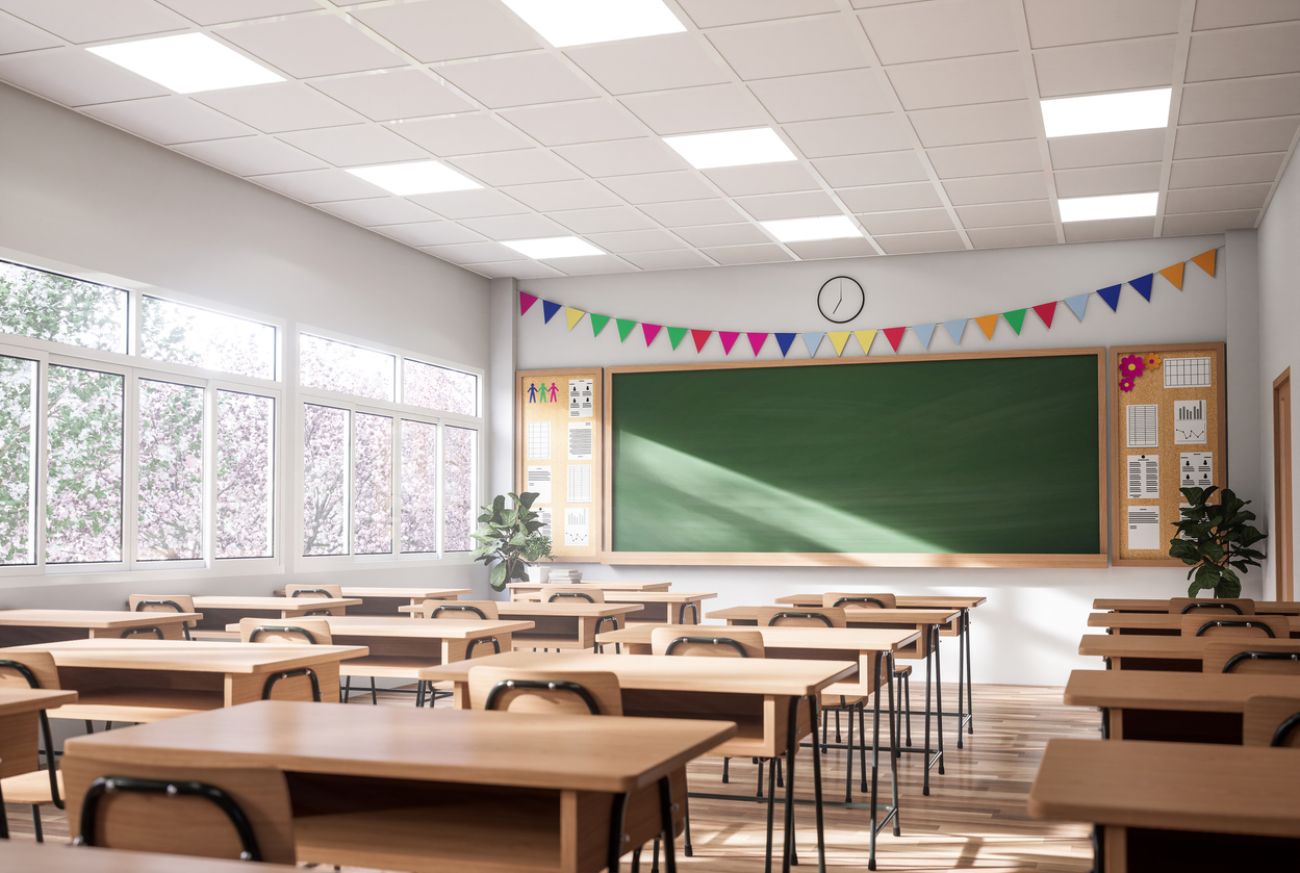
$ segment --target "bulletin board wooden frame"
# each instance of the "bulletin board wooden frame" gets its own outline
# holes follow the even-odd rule
[[[515,441],[516,462],[515,477],[517,494],[526,491],[528,467],[540,465],[540,460],[528,458],[527,425],[536,422],[549,423],[550,459],[546,462],[551,468],[552,501],[544,505],[551,513],[552,554],[555,559],[573,563],[594,563],[600,560],[603,545],[604,513],[603,487],[605,434],[603,408],[604,368],[551,369],[515,371],[516,428]],[[588,544],[584,546],[565,546],[565,510],[571,507],[568,498],[568,469],[571,464],[591,466],[591,501],[586,503],[573,503],[573,507],[585,507],[588,511]],[[568,424],[590,420],[592,427],[592,456],[590,461],[570,461],[568,457]],[[590,416],[570,416],[568,391],[570,379],[589,379],[592,385],[592,408]],[[543,381],[557,385],[557,403],[529,403],[528,386]]]
[[[1212,342],[1136,345],[1110,348],[1111,434],[1111,521],[1112,563],[1116,566],[1153,567],[1185,567],[1181,561],[1167,556],[1168,543],[1175,533],[1172,524],[1180,518],[1180,455],[1184,452],[1213,451],[1213,483],[1225,488],[1228,482],[1227,451],[1226,350],[1224,342]],[[1127,545],[1127,507],[1132,506],[1159,506],[1159,548],[1152,550],[1130,550]],[[1205,387],[1165,388],[1165,360],[1209,356],[1212,385]],[[1151,454],[1159,459],[1159,498],[1129,498],[1127,456],[1135,454]],[[1203,400],[1205,404],[1206,441],[1202,443],[1175,443],[1174,400]],[[1158,445],[1154,448],[1128,447],[1128,404],[1157,404]],[[1160,355],[1161,367],[1146,369],[1130,393],[1119,389],[1119,362],[1128,355]]]

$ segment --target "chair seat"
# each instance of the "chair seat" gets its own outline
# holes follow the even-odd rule
[[[216,630],[192,630],[190,636],[192,641],[240,642],[240,635],[238,631]]]
[[[420,671],[435,665],[427,658],[422,658],[395,656],[369,656],[340,662],[339,671],[341,677],[367,677],[397,679],[418,680]]]
[[[516,651],[528,651],[534,649],[549,649],[554,648],[567,649],[589,650],[593,647],[573,638],[558,638],[526,636],[522,637],[517,634],[512,637],[512,648]]]
[[[867,699],[867,695],[861,692],[860,687],[857,694],[845,693],[823,693],[820,698],[820,705],[822,709],[828,709],[832,710],[857,706]]]
[[[904,664],[895,666],[894,675],[897,679],[899,677],[910,676],[912,672],[912,665],[908,664]]]
[[[52,804],[52,800],[48,770],[38,770],[0,779],[0,787],[6,803],[29,805]],[[64,793],[63,775],[61,771],[57,775],[60,794]]]

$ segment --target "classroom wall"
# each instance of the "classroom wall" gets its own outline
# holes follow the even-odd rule
[[[962,350],[1088,346],[1221,340],[1244,349],[1257,345],[1257,323],[1250,318],[1228,318],[1229,301],[1254,298],[1253,234],[1098,243],[1066,246],[825,261],[520,282],[520,288],[575,307],[660,323],[758,330],[826,329],[814,305],[817,290],[825,279],[841,274],[857,278],[867,290],[867,307],[855,327],[879,327],[958,317],[1027,306],[1127,280],[1223,244],[1218,275],[1213,280],[1191,266],[1182,294],[1160,281],[1150,304],[1126,289],[1117,315],[1095,297],[1082,324],[1062,307],[1050,333],[1030,314],[1019,338],[1002,323],[990,342],[970,323]],[[777,595],[850,586],[877,587],[898,592],[988,593],[990,603],[978,611],[973,640],[976,681],[1061,685],[1072,667],[1100,666],[1078,657],[1075,650],[1094,596],[1172,596],[1185,591],[1184,573],[1177,569],[1118,568],[1083,570],[611,567],[587,565],[582,568],[589,578],[669,578],[677,589],[718,592],[712,607],[771,601]],[[663,336],[648,350],[637,332],[622,344],[612,326],[594,341],[585,322],[570,335],[561,317],[544,326],[536,312],[517,324],[512,337],[518,369],[723,360],[716,338],[701,356],[686,342],[674,353]],[[1235,481],[1258,483],[1258,418],[1242,413],[1231,399],[1230,467]],[[1258,371],[1249,361],[1234,364],[1229,386],[1249,396]],[[957,349],[941,328],[930,349],[940,353]],[[901,352],[920,352],[919,342],[909,332]],[[825,419],[810,427],[834,427],[834,409],[827,409]],[[892,354],[882,335],[876,340],[875,354]],[[780,356],[769,341],[763,357]],[[798,340],[790,357],[806,356]]]
[[[9,87],[0,87],[0,255],[156,287],[265,315],[373,341],[488,370],[488,280],[296,202]],[[0,607],[76,604],[93,608],[118,607],[130,591],[175,588],[213,593],[268,593],[284,576],[209,577],[172,582],[150,572],[128,581],[69,585],[63,580],[0,577]],[[397,568],[379,563],[348,571],[293,576],[349,584],[484,584],[481,567],[464,564]],[[287,411],[296,406],[287,390]],[[287,418],[284,434],[296,432]]]

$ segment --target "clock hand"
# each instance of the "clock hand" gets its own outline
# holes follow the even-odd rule
[[[833,310],[833,313],[837,313],[839,309],[843,302],[844,296],[842,286],[840,290],[840,295],[836,306]]]

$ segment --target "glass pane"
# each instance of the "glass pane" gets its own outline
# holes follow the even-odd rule
[[[345,410],[309,404],[304,404],[304,481],[303,485],[304,555],[343,555],[347,553],[347,502],[346,479],[349,449],[348,441],[349,413]]]
[[[405,358],[403,372],[403,403],[470,416],[477,415],[478,378],[474,375]]]
[[[138,384],[139,403],[138,511],[137,558],[142,561],[196,560],[203,558],[204,408],[204,388],[150,380],[140,380]]]
[[[46,550],[46,563],[112,562],[122,560],[123,424],[124,376],[51,364],[49,368],[48,435],[49,442]]]
[[[437,551],[437,426],[408,420],[401,421],[401,549],[403,553],[432,553]]]
[[[375,399],[392,401],[394,397],[395,369],[395,358],[391,355],[303,333],[299,335],[299,351],[300,381],[303,386]]]
[[[215,555],[218,559],[273,557],[275,413],[275,398],[219,389],[216,401],[216,510]]]
[[[150,358],[268,380],[275,378],[276,329],[270,325],[145,295],[141,301],[140,354]]]
[[[128,294],[124,290],[77,280],[59,275],[0,261],[0,331],[71,344],[87,348],[123,353],[127,352],[127,316]]]
[[[392,448],[393,418],[357,412],[355,419],[353,484],[354,554],[390,554],[393,550],[392,522],[393,454]]]
[[[37,383],[38,371],[36,362],[24,359],[0,356],[0,565],[35,564],[35,483]]]
[[[476,514],[475,497],[475,481],[477,432],[471,429],[447,426],[444,431],[443,498],[444,552],[462,552],[472,550],[471,534],[474,528]]]

